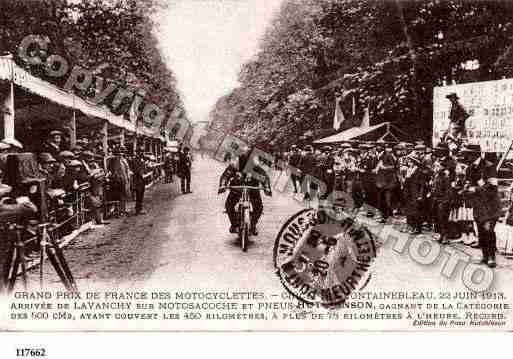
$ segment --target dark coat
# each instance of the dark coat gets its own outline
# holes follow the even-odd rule
[[[466,120],[470,117],[470,116],[459,102],[456,102],[451,105],[449,116],[450,122],[454,124],[457,128],[464,128]]]
[[[175,161],[172,156],[167,156],[165,159],[164,163],[164,167],[166,171],[173,172],[175,169]]]
[[[326,182],[330,176],[330,172],[332,172],[335,161],[334,156],[333,156],[329,154],[324,154],[321,158],[318,166],[320,171],[320,175],[319,179],[321,179]]]
[[[476,192],[474,196],[473,207],[473,212],[474,218],[476,222],[480,223],[491,220],[499,220],[501,213],[501,205],[497,186],[486,183],[484,186],[476,188]]]
[[[374,172],[373,172],[376,167],[378,162],[378,158],[376,154],[372,153],[369,152],[362,156],[361,161],[360,161],[362,169],[364,170],[366,174],[374,174]]]
[[[321,154],[320,156],[316,157],[314,170],[313,171],[314,178],[324,181],[326,177],[327,171],[330,167],[329,168],[330,162],[330,157],[326,154]],[[331,168],[333,167],[333,163],[331,163]]]
[[[384,189],[393,189],[399,184],[396,171],[397,163],[394,155],[389,153],[384,152],[379,156],[377,165],[381,167],[377,169],[376,180],[376,187]]]
[[[111,189],[117,193],[119,197],[120,196],[124,198],[129,198],[131,194],[130,191],[130,170],[129,165],[125,158],[119,156],[115,156],[108,159],[107,164],[107,168],[111,175]]]
[[[315,167],[316,161],[315,155],[312,153],[308,153],[303,156],[300,167],[301,171],[305,174],[307,174],[312,175],[314,171]]]
[[[501,203],[498,191],[498,186],[492,184],[487,182],[482,186],[478,186],[473,197],[473,212],[476,222],[483,222],[491,220],[498,220],[501,215]],[[486,180],[491,177],[497,178],[497,172],[494,164],[487,161],[482,161],[481,166],[481,177]]]
[[[82,183],[87,182],[88,179],[86,174],[85,174],[83,168],[79,171],[75,171],[74,169],[70,168],[66,168],[66,172],[63,179],[63,183],[64,189],[68,192],[75,192],[75,189],[73,187],[74,184],[80,185]]]
[[[58,147],[53,144],[49,143],[50,142],[45,142],[42,147],[41,151],[40,152],[50,153],[55,159],[59,160],[59,153],[61,152],[62,148],[62,146]]]
[[[144,185],[144,176],[147,170],[145,161],[143,156],[142,155],[139,155],[135,156],[131,164],[131,169],[133,173],[133,180],[134,186],[143,185]]]
[[[368,190],[375,187],[376,183],[376,174],[374,171],[378,162],[378,157],[373,153],[367,153],[360,159],[360,167],[364,172],[362,176],[362,182],[364,186]]]
[[[445,202],[449,203],[452,198],[452,191],[451,180],[449,170],[444,169],[435,174],[433,179],[432,192],[432,199],[441,202]]]
[[[192,159],[189,153],[180,152],[177,163],[177,173],[179,177],[183,177],[189,173],[190,173],[191,168],[192,164]]]
[[[427,180],[424,172],[418,167],[412,172],[408,171],[404,183],[404,195],[405,209],[406,215],[411,216],[420,216],[422,211],[422,205],[424,200],[427,193]]]
[[[295,168],[299,168],[302,158],[302,157],[300,153],[296,151],[291,154],[289,160],[289,165],[295,167]]]

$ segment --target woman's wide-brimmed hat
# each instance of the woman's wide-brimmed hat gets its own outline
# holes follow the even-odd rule
[[[422,165],[422,161],[413,154],[411,154],[405,157],[407,158],[405,159],[413,161],[414,163],[418,165]]]

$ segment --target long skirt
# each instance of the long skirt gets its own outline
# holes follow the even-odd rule
[[[459,228],[459,232],[463,234],[468,234],[474,232],[474,228],[473,221],[474,223],[473,209],[469,205],[469,204],[464,202],[461,206],[452,209],[449,220],[451,224],[453,224]]]
[[[463,221],[472,221],[474,220],[473,213],[473,208],[472,208],[465,204],[462,204],[464,205],[452,209],[451,212],[450,217],[450,221],[458,222]]]

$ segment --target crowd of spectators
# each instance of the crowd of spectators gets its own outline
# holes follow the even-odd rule
[[[93,226],[107,225],[106,216],[129,216],[128,202],[135,198],[135,215],[144,214],[143,205],[144,189],[148,183],[161,179],[162,167],[161,158],[149,153],[145,153],[141,146],[130,152],[125,146],[118,144],[112,145],[106,155],[100,150],[98,144],[91,142],[86,138],[81,138],[71,147],[64,131],[53,129],[48,135],[40,147],[35,152],[26,152],[22,145],[16,141],[3,140],[0,144],[0,223],[4,228],[13,223],[22,224],[27,230],[27,235],[35,234],[37,226],[44,222],[52,223],[60,238],[88,222],[93,221]]]
[[[352,210],[359,211],[385,224],[394,216],[402,215],[406,217],[406,223],[400,230],[414,235],[433,230],[435,239],[445,244],[455,240],[483,251],[483,263],[495,268],[496,238],[494,227],[502,214],[496,167],[498,160],[496,154],[482,152],[479,145],[471,145],[459,140],[441,141],[435,148],[429,148],[422,142],[411,143],[356,141],[347,141],[334,145],[315,148],[311,145],[300,147],[294,144],[289,151],[277,154],[277,163],[287,163],[295,193],[302,193],[307,201],[317,197],[322,200],[337,192],[349,194]],[[319,183],[323,183],[326,189],[322,190]]]

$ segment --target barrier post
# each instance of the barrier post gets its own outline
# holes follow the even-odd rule
[[[0,94],[0,101],[3,120],[3,139],[14,139],[15,123],[15,118],[14,95],[14,85],[12,81],[10,81],[6,89],[3,85]]]
[[[509,145],[508,149],[501,157],[496,169],[497,171],[498,172],[502,166],[503,163],[507,157],[511,150],[513,145],[513,141],[511,141]]]
[[[73,108],[72,115],[72,116],[69,121],[69,125],[70,133],[69,131],[70,139],[70,144],[71,148],[75,147],[76,145],[77,136],[76,125],[76,113],[74,109]]]
[[[102,149],[105,156],[109,155],[108,154],[108,123],[109,122],[105,121],[102,127]]]

